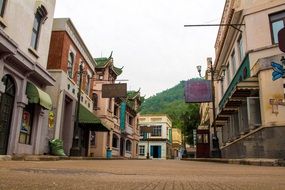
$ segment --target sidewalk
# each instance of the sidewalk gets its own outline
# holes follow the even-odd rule
[[[108,160],[107,158],[89,157],[75,157],[61,156],[43,155],[0,155],[0,161],[51,161],[68,160]],[[114,158],[110,158],[110,160],[123,160],[127,158],[116,157],[112,157]]]
[[[215,158],[184,158],[180,160],[187,161],[191,161],[208,162],[212,162],[228,164],[236,164],[245,165],[264,166],[280,166],[285,167],[285,160],[274,159],[258,158],[253,158],[237,159],[233,159]]]

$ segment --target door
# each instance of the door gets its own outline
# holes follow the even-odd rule
[[[11,118],[13,111],[14,100],[15,94],[15,84],[11,77],[9,75],[5,75],[2,79],[3,84],[4,82],[5,87],[5,91],[2,95],[1,93],[0,102],[0,150],[0,155],[6,154],[7,152],[8,143],[10,130],[11,122]]]
[[[158,158],[161,158],[161,146],[157,146],[158,148],[157,153],[158,151]]]

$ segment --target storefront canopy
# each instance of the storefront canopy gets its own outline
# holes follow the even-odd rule
[[[80,127],[88,128],[91,131],[104,131],[108,132],[110,130],[103,125],[98,117],[97,117],[91,112],[86,108],[84,106],[80,105],[79,114],[79,123]]]
[[[28,98],[29,102],[30,103],[34,103],[39,104],[46,109],[51,110],[52,106],[52,102],[50,96],[39,88],[37,87],[33,84],[28,82],[27,85],[26,90],[26,94]]]

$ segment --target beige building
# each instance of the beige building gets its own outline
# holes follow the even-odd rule
[[[43,154],[48,152],[48,125],[49,111],[52,107],[51,97],[44,92],[47,86],[51,86],[55,84],[55,80],[46,70],[53,19],[55,4],[55,0],[27,0],[23,1],[15,0],[1,0],[0,5],[0,99],[0,154]]]
[[[143,99],[140,95],[140,91],[129,91],[126,98],[102,98],[102,86],[105,84],[114,84],[117,78],[122,72],[122,68],[118,68],[114,66],[112,54],[107,58],[106,57],[96,58],[96,64],[95,68],[96,72],[96,82],[93,87],[93,99],[94,103],[93,112],[99,117],[102,122],[110,131],[109,133],[95,132],[92,134],[93,140],[90,149],[90,155],[97,157],[105,157],[107,149],[110,149],[112,157],[121,157],[136,158],[138,155],[138,149],[139,133],[137,120],[138,116],[138,112]]]
[[[168,116],[164,114],[153,114],[155,115],[149,114],[145,114],[147,115],[141,115],[139,118],[140,137],[139,148],[139,158],[153,158],[164,159],[171,158],[172,152],[172,122]],[[177,139],[176,143],[179,143],[179,140]],[[175,136],[178,137],[179,135]]]
[[[282,79],[272,81],[272,62],[281,63],[280,58],[285,55],[278,49],[278,38],[277,34],[280,29],[284,27],[285,21],[285,4],[284,0],[260,0],[256,1],[240,0],[227,0],[223,12],[221,23],[226,24],[232,24],[232,26],[220,26],[215,45],[216,58],[214,64],[214,69],[216,73],[215,91],[216,97],[217,125],[221,127],[222,131],[220,142],[220,146],[223,157],[230,158],[258,157],[259,158],[285,158],[285,140],[283,136],[285,133],[285,109],[284,105],[277,105],[284,103],[284,88]]]

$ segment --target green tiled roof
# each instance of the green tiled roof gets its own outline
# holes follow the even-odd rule
[[[95,58],[95,60],[97,64],[96,63],[95,68],[105,68],[108,64],[109,62],[112,58],[112,53],[114,52],[111,52],[111,56],[110,54],[109,58],[105,57],[97,58]],[[118,77],[122,72],[122,68],[124,67],[120,68],[115,67],[112,63],[111,68]]]

